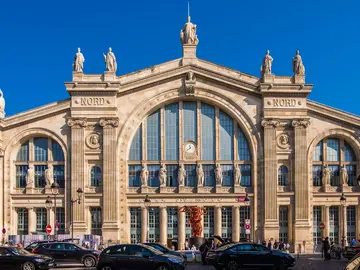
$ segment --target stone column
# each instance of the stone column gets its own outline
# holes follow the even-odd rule
[[[148,209],[145,207],[141,207],[141,241],[142,243],[147,242],[148,230]]]
[[[293,238],[293,209],[292,205],[288,205],[288,240],[290,244],[294,243]]]
[[[341,245],[342,237],[343,236],[345,237],[344,242],[344,246],[348,245],[347,244],[347,206],[341,206],[340,210],[341,209],[342,211],[340,212],[342,212],[340,216],[341,216],[340,224],[341,226],[340,230],[341,234],[339,236],[339,241]]]
[[[329,206],[323,206],[322,208],[324,219],[323,217],[324,221],[325,227],[323,231],[323,237],[328,237],[329,235],[330,222],[329,215]]]
[[[303,246],[304,241],[306,241],[305,251],[313,251],[313,241],[309,241],[309,235],[311,227],[309,223],[309,188],[308,171],[307,148],[307,132],[306,128],[310,125],[309,119],[297,119],[292,121],[292,126],[294,127],[295,143],[295,173],[294,177],[295,199],[295,243],[297,247],[300,243]]]
[[[111,239],[119,239],[119,234],[118,199],[116,195],[118,189],[117,185],[116,172],[116,152],[117,146],[116,129],[119,125],[119,120],[116,118],[108,118],[104,119],[100,119],[99,123],[103,128],[103,199],[103,222],[102,231],[105,241]],[[125,209],[122,214],[123,219],[124,219],[126,213]],[[123,222],[126,220],[121,220]]]
[[[77,199],[77,189],[80,188],[84,191],[84,185],[85,181],[84,177],[85,169],[85,153],[84,149],[85,137],[85,127],[87,126],[87,122],[86,118],[68,118],[67,123],[71,128],[71,189],[71,199]],[[73,211],[74,221],[73,219],[74,234],[82,234],[86,232],[87,225],[85,221],[84,201],[82,197],[82,201],[80,204],[76,203],[74,204]],[[70,216],[68,220],[72,220]]]
[[[160,206],[160,243],[164,245],[167,245],[167,210],[166,206]]]
[[[264,238],[267,242],[270,238],[274,240],[278,238],[279,232],[278,214],[277,197],[277,167],[276,144],[276,129],[280,124],[279,120],[268,119],[264,119],[261,123],[264,128],[264,194]]]
[[[356,205],[356,234],[355,238],[356,240],[360,239],[360,206],[358,205]]]
[[[233,206],[232,209],[232,240],[236,242],[238,242],[240,239],[240,207],[238,206]]]
[[[47,210],[47,224],[50,224],[52,228],[52,233],[50,234],[54,234],[55,230],[55,223],[54,216],[55,218],[54,208],[52,207],[48,209]]]
[[[178,248],[179,250],[183,250],[184,249],[185,241],[185,224],[186,220],[185,216],[185,212],[178,212]]]
[[[28,213],[28,233],[31,234],[31,233],[36,231],[36,215],[33,207],[29,207],[28,209],[27,207]]]
[[[222,234],[222,219],[221,221],[222,215],[222,211],[221,206],[215,206],[214,215],[214,234],[217,235],[221,236]]]

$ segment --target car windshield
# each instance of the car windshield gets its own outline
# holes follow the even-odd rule
[[[13,254],[18,255],[30,255],[33,254],[23,249],[17,248],[13,248],[11,249],[10,249]]]
[[[169,251],[170,250],[166,247],[160,244],[154,243],[149,243],[148,246],[152,247],[164,253]]]

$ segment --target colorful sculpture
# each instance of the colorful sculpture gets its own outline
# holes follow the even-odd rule
[[[190,216],[188,223],[191,225],[192,237],[196,238],[200,238],[202,233],[202,226],[201,222],[202,220],[201,216],[205,214],[206,214],[206,209],[202,207],[194,206],[185,206],[181,208],[180,207],[179,212],[184,212],[189,214]]]

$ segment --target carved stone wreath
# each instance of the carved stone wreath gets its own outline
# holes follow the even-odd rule
[[[285,149],[289,148],[290,144],[290,138],[289,134],[285,133],[281,133],[281,134],[277,136],[277,143],[278,147],[283,148],[281,149]]]
[[[100,133],[92,133],[88,135],[86,139],[86,145],[91,149],[96,149],[100,148],[101,142]]]

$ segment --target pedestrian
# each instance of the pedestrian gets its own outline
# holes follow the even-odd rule
[[[330,260],[330,256],[329,252],[330,248],[329,238],[327,236],[324,241],[323,247],[324,251],[324,260]]]
[[[21,242],[21,241],[17,244],[17,248],[23,248],[23,246]]]
[[[265,248],[267,245],[265,239],[262,243],[262,244]]]
[[[273,246],[273,249],[276,249],[274,250],[278,249],[278,243],[276,239]]]
[[[272,249],[271,239],[270,241],[269,239],[267,246],[268,249]]]
[[[185,250],[190,250],[188,240],[187,238],[185,241]]]
[[[356,240],[353,238],[351,242],[351,245],[352,247],[356,245]]]

